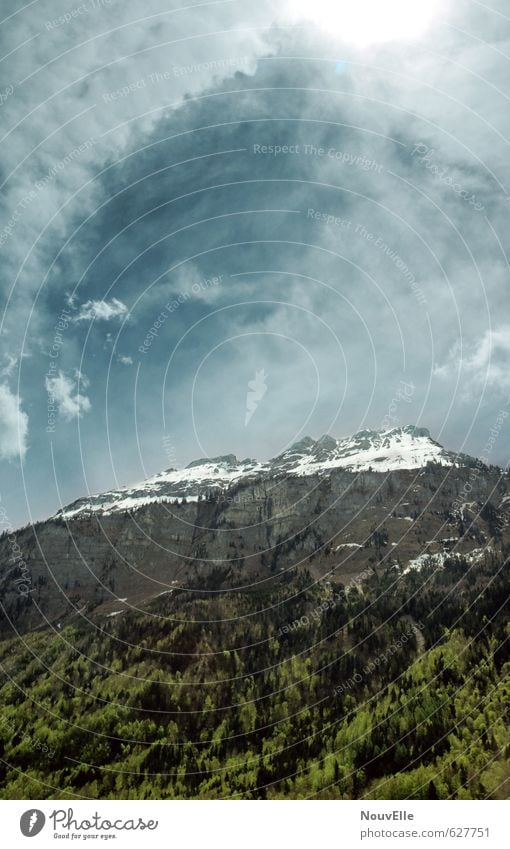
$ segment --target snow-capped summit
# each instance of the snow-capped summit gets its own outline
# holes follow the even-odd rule
[[[341,468],[356,472],[372,470],[384,472],[400,469],[413,469],[423,467],[429,462],[440,462],[444,465],[454,465],[457,455],[447,451],[438,443],[432,439],[427,429],[408,426],[385,431],[362,430],[352,436],[337,440],[328,435],[324,435],[317,441],[306,439],[296,444],[271,462],[274,467],[299,475],[320,473],[333,468]]]
[[[362,430],[350,437],[335,439],[327,434],[316,440],[307,436],[270,461],[262,462],[250,459],[239,461],[234,454],[195,460],[182,470],[171,469],[157,474],[136,485],[80,499],[62,510],[57,515],[67,519],[99,511],[106,513],[137,509],[148,504],[180,500],[195,501],[213,491],[225,491],[241,481],[268,479],[283,475],[296,476],[326,475],[337,468],[352,472],[383,472],[420,469],[430,462],[451,466],[464,462],[459,456],[446,450],[431,437],[427,429],[409,426],[383,431]]]

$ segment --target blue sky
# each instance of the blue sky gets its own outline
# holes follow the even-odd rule
[[[305,20],[300,4],[282,4],[277,16],[269,3],[218,2],[174,9],[160,2],[88,3],[38,2],[14,12],[0,26],[3,59],[1,168],[0,497],[13,525],[49,515],[77,496],[138,480],[168,466],[184,466],[194,458],[228,453],[269,458],[303,436],[344,435],[366,427],[380,429],[391,406],[396,424],[420,423],[449,448],[481,454],[500,411],[508,409],[510,336],[508,240],[510,207],[508,76],[510,25],[503,4],[445,3],[421,36],[359,47],[341,21]],[[506,466],[510,458],[507,419],[492,450],[493,461]],[[247,423],[247,395],[254,380],[261,398]]]

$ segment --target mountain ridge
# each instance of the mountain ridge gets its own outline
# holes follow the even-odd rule
[[[179,499],[197,501],[215,492],[221,492],[243,481],[276,479],[283,474],[300,477],[316,475],[323,476],[335,469],[342,469],[349,472],[412,470],[423,468],[428,462],[435,462],[445,466],[463,465],[472,458],[449,451],[432,438],[427,428],[409,425],[380,431],[364,429],[350,436],[338,439],[326,434],[315,440],[308,436],[298,441],[272,459],[265,461],[248,458],[239,461],[234,453],[192,460],[184,469],[167,469],[132,485],[80,498],[58,511],[57,517],[68,519],[95,512],[107,513],[136,509],[152,504],[170,502]]]

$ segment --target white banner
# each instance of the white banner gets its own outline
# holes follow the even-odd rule
[[[3,845],[7,847],[30,846],[41,847],[76,844],[139,847],[146,849],[167,849],[174,845],[192,849],[274,849],[281,846],[303,849],[319,846],[325,849],[351,849],[355,847],[401,847],[407,849],[418,847],[479,847],[483,849],[508,849],[510,803],[505,801],[420,801],[416,802],[310,801],[75,801],[2,801]]]

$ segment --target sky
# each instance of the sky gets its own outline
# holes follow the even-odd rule
[[[362,429],[418,424],[449,449],[470,453],[506,467],[510,460],[510,262],[510,16],[504,0],[485,3],[449,0],[419,4],[372,0],[263,3],[226,0],[188,4],[126,0],[34,0],[14,5],[0,23],[0,254],[0,502],[13,528],[50,515],[79,496],[133,483],[166,468],[181,468],[196,458],[229,454],[267,459],[305,436],[344,436]]]

